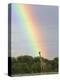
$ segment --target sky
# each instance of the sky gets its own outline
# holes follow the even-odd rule
[[[28,8],[27,11],[26,11],[27,13],[29,8],[30,11],[29,12],[31,11],[32,12],[28,14],[32,17],[33,21],[32,23],[35,25],[36,23],[35,29],[31,31],[35,31],[36,28],[38,33],[37,36],[39,37],[34,37],[34,34],[33,37],[31,33],[31,35],[33,38],[32,40],[34,41],[29,40],[32,38],[28,36],[30,36],[27,27],[26,29],[26,25],[23,25],[24,23],[25,22],[21,19],[24,19],[20,16],[22,16],[21,11],[18,12],[16,9],[16,4],[12,4],[11,19],[11,52],[12,50],[11,56],[14,57],[22,55],[29,55],[33,56],[35,55],[36,57],[39,51],[35,52],[36,51],[32,49],[34,48],[36,49],[36,47],[35,47],[36,45],[34,47],[35,42],[34,44],[35,41],[37,45],[39,45],[40,48],[39,48],[41,51],[41,55],[42,53],[44,58],[45,57],[49,59],[53,59],[54,57],[58,57],[58,7],[56,6],[52,6],[36,5],[28,5],[26,4]],[[31,26],[31,30],[32,28],[34,26]],[[27,22],[29,21],[24,21],[26,22]],[[24,12],[23,14],[25,15]],[[20,7],[22,7],[21,5]],[[28,27],[30,27],[29,25]],[[35,40],[36,39],[38,40]]]

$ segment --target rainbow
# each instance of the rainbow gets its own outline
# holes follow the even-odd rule
[[[28,38],[30,42],[30,43],[32,46],[33,54],[34,56],[38,56],[38,52],[41,51],[41,55],[44,57],[48,56],[46,54],[47,51],[45,47],[46,47],[45,44],[44,39],[44,35],[43,35],[41,27],[43,26],[37,24],[38,21],[32,16],[32,14],[31,7],[29,5],[23,4],[24,5],[20,4],[14,4],[16,5],[12,5],[15,11],[18,18],[18,20],[22,22],[24,26],[22,27],[25,29],[28,36]],[[40,29],[37,28],[37,26],[40,26]]]

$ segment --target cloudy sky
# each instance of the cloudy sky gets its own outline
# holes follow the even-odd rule
[[[43,35],[44,35],[44,40],[46,47],[48,56],[47,57],[47,58],[52,59],[53,59],[53,58],[58,56],[58,7],[54,6],[48,6],[34,5],[27,5],[31,7],[31,9],[33,17],[35,17],[36,20],[37,18],[38,24],[39,25],[43,25],[41,27]],[[12,35],[11,43],[12,51],[12,56],[16,57],[14,56],[25,55],[32,55],[32,48],[29,47],[29,42],[27,38],[26,33],[23,32],[22,34],[23,27],[23,26],[19,24],[21,23],[17,18],[17,14],[13,14],[15,13],[13,6],[12,7],[12,21],[11,26],[12,24],[11,28],[12,30],[10,31],[12,31],[11,35]],[[40,26],[37,27],[40,29]]]

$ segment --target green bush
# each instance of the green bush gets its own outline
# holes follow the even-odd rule
[[[43,60],[46,64],[46,69],[45,70],[41,70],[41,65],[40,58],[38,57],[34,57],[34,58],[31,56],[25,55],[27,56],[20,56],[16,58],[11,58],[11,65],[12,63],[11,68],[12,74],[20,74],[31,73],[35,73],[48,72],[58,72],[58,58],[54,58],[53,60],[50,60],[42,58]]]

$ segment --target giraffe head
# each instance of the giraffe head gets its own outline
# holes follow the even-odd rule
[[[39,56],[41,57],[41,52],[39,52]]]

